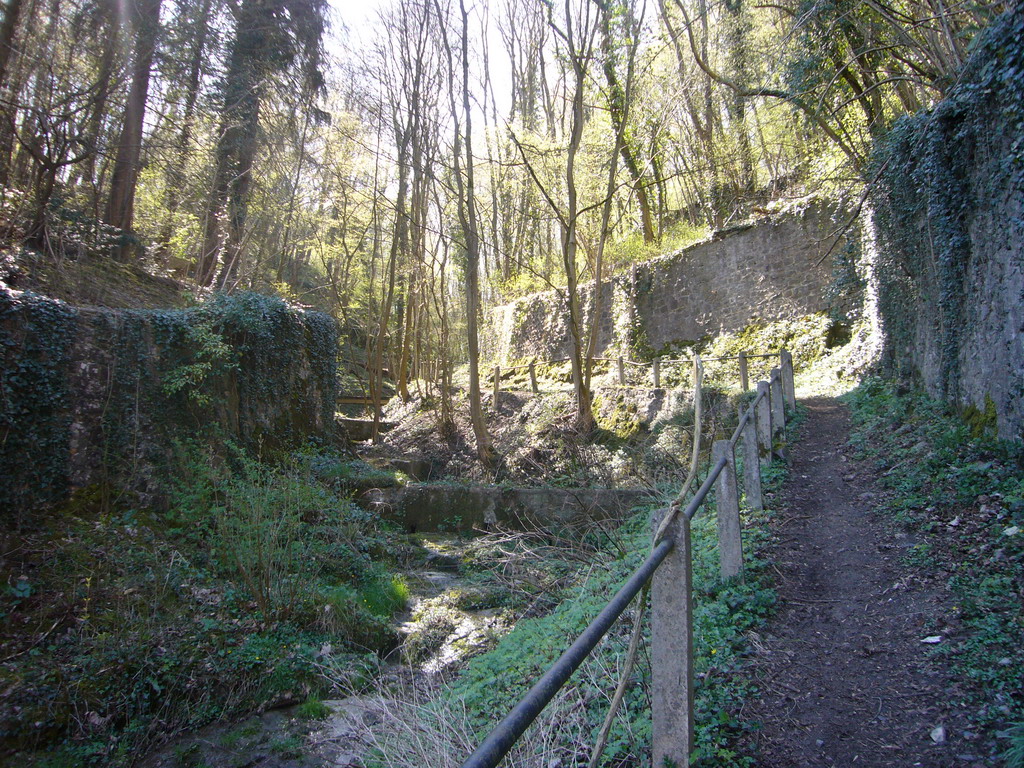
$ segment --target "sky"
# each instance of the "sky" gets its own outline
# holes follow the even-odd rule
[[[390,0],[330,0],[330,4],[338,21],[343,23],[350,28],[353,34],[357,34],[361,31],[371,28],[376,19],[378,9],[392,1]]]
[[[345,48],[341,42],[342,36],[347,35],[357,48],[360,40],[370,37],[377,22],[379,11],[400,0],[328,0],[333,14],[332,35],[334,39],[327,44],[329,52],[337,56],[344,55]],[[496,27],[492,22],[488,31],[489,67],[499,113],[506,114],[510,106],[511,65]],[[467,0],[467,7],[471,9],[490,6],[490,0]],[[347,33],[341,29],[342,25],[347,29]]]

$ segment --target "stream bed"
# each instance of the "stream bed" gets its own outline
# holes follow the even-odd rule
[[[463,564],[473,546],[473,539],[445,534],[420,534],[415,539],[423,551],[410,568],[400,572],[409,588],[408,608],[394,619],[403,644],[382,662],[372,690],[341,698],[324,700],[316,712],[298,702],[232,722],[219,722],[175,738],[140,762],[141,768],[354,768],[373,747],[373,727],[388,717],[387,702],[377,691],[430,687],[457,668],[463,660],[487,648],[512,627],[513,618],[507,610],[494,604],[501,601],[501,588],[483,581]]]

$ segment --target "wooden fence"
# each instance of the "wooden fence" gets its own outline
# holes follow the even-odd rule
[[[606,362],[615,363],[617,368],[617,378],[619,386],[625,386],[630,383],[627,373],[627,367],[650,370],[649,382],[654,389],[662,389],[662,371],[664,366],[676,364],[690,364],[694,361],[690,358],[677,359],[656,357],[649,362],[633,361],[620,356],[616,358],[597,357],[591,358],[591,362]],[[505,367],[494,365],[492,374],[493,386],[493,403],[496,404],[501,390],[501,380],[506,375],[519,370],[528,370],[531,390],[534,394],[540,394],[536,369],[538,365],[548,365],[568,362],[570,358],[558,358],[544,361],[535,360],[528,363]],[[750,354],[741,351],[738,355],[702,359],[703,363],[737,361],[741,389],[745,392],[749,390],[748,360],[775,358],[776,354]],[[792,357],[788,351],[782,350],[779,354],[781,370],[790,370],[790,386],[792,386]]]
[[[742,575],[743,559],[739,497],[740,479],[736,471],[735,448],[743,441],[743,488],[749,509],[763,509],[761,469],[785,454],[787,408],[791,412],[795,405],[792,355],[783,350],[767,381],[758,381],[753,399],[740,413],[738,424],[730,438],[713,443],[710,472],[684,510],[675,501],[656,522],[663,535],[653,543],[652,552],[595,619],[462,764],[464,768],[494,768],[601,639],[647,581],[651,580],[652,765],[688,768],[694,745],[693,596],[690,524],[713,486],[716,490],[717,524],[721,579],[730,580]],[[736,359],[740,361],[741,387],[748,391],[746,360],[751,356],[741,353]],[[653,382],[657,382],[658,362],[651,362]],[[619,358],[620,382],[626,362]],[[495,382],[500,381],[500,371],[495,370]]]

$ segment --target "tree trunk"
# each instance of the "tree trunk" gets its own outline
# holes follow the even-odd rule
[[[0,93],[13,102],[16,88],[7,89],[11,56],[15,49],[18,24],[24,7],[24,0],[10,0],[4,10],[5,14],[3,22],[0,26]],[[6,187],[9,183],[10,157],[14,147],[14,139],[16,127],[15,118],[15,110],[12,105],[7,105],[0,113],[0,187]]]
[[[4,9],[4,18],[0,28],[0,88],[6,83],[10,58],[15,49],[15,40],[18,25],[23,8],[24,0],[9,0]]]
[[[213,281],[222,249],[225,255],[221,281],[229,279],[232,273],[237,271],[249,197],[252,167],[256,149],[259,127],[258,123],[263,89],[261,66],[267,56],[264,23],[257,0],[244,0],[240,11],[224,83],[224,101],[213,189],[207,210],[204,238],[197,270],[197,283],[208,287]]]
[[[657,241],[649,198],[646,175],[640,165],[637,144],[628,128],[629,96],[623,88],[616,67],[617,57],[613,40],[612,23],[612,10],[610,0],[601,0],[598,4],[601,10],[602,48],[604,56],[603,69],[609,90],[609,110],[615,135],[621,137],[621,141],[617,141],[623,162],[629,173],[640,210],[642,230],[645,244],[651,244]],[[630,29],[631,46],[635,48],[639,36]]]
[[[128,233],[133,229],[134,199],[141,165],[143,126],[151,72],[159,27],[160,0],[134,0],[130,6],[130,17],[135,40],[132,75],[124,119],[116,148],[116,154],[112,173],[110,193],[104,218],[107,223]],[[122,242],[119,250],[122,257],[126,256],[131,250],[127,243]]]
[[[584,355],[585,347],[582,315],[578,290],[577,254],[578,246],[577,221],[579,214],[579,205],[575,174],[575,162],[581,144],[584,124],[584,101],[586,81],[585,52],[574,47],[570,13],[567,7],[566,18],[568,27],[566,39],[575,80],[575,86],[572,96],[571,128],[567,154],[565,173],[568,206],[562,236],[563,265],[565,272],[570,334],[572,342],[570,353],[576,408],[576,429],[583,434],[590,434],[595,427],[591,392],[586,383]]]
[[[158,239],[158,248],[162,251],[167,252],[174,233],[175,224],[174,219],[183,198],[185,183],[185,167],[192,142],[192,137],[195,125],[195,113],[201,85],[202,68],[209,36],[212,0],[202,0],[202,4],[197,22],[197,28],[190,51],[188,75],[184,87],[185,99],[181,115],[182,124],[177,139],[174,152],[167,169],[166,223]]]

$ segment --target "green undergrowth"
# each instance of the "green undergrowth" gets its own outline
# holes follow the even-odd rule
[[[781,366],[778,352],[784,349],[792,354],[794,370],[799,387],[817,394],[834,394],[838,386],[847,391],[850,377],[843,371],[841,360],[854,332],[849,324],[826,313],[818,313],[775,322],[752,324],[736,332],[723,333],[711,339],[690,345],[671,345],[662,351],[662,355],[670,358],[687,357],[696,349],[704,360],[706,386],[734,391],[740,388],[739,352],[747,352],[748,379],[752,388],[760,381],[768,381],[771,369]],[[662,380],[665,386],[687,388],[692,386],[692,367],[686,364],[662,364]]]
[[[162,739],[185,729],[294,701],[314,701],[342,679],[353,688],[368,682],[380,654],[392,651],[399,642],[392,617],[406,606],[409,588],[389,570],[409,555],[400,538],[373,515],[353,504],[330,468],[346,460],[315,449],[299,451],[274,464],[259,462],[240,449],[216,456],[200,441],[177,445],[175,478],[167,512],[111,505],[109,492],[89,487],[5,545],[1,577],[7,586],[0,598],[0,744],[0,763],[42,767],[129,765]],[[323,714],[311,703],[309,717]]]
[[[719,766],[736,766],[752,764],[732,749],[738,738],[748,726],[737,716],[744,700],[753,693],[749,683],[734,672],[742,666],[749,650],[746,632],[761,625],[774,606],[775,596],[769,582],[763,551],[766,542],[762,514],[745,513],[745,571],[742,579],[723,584],[719,578],[714,506],[709,504],[693,522],[696,660],[696,720],[698,755]],[[489,652],[473,659],[451,688],[446,706],[463,713],[469,729],[481,739],[583,630],[648,554],[650,546],[649,509],[637,514],[611,535],[590,568],[584,571],[572,595],[543,617],[523,620]],[[582,731],[547,755],[558,755],[564,761],[586,757],[604,718],[628,646],[634,608],[627,611],[551,706],[556,710],[573,706]],[[649,763],[651,664],[646,650],[641,653],[619,717],[611,732],[604,765],[641,765]],[[383,764],[400,765],[390,754]],[[649,621],[645,621],[645,636],[649,642]],[[525,742],[538,741],[527,734]]]
[[[905,391],[878,380],[869,380],[848,397],[856,426],[851,442],[882,472],[881,481],[889,491],[883,505],[894,521],[920,537],[909,557],[912,564],[945,577],[955,605],[949,614],[934,618],[935,634],[950,634],[952,642],[939,645],[936,662],[948,666],[961,684],[959,705],[967,708],[977,726],[996,737],[997,750],[1005,752],[1010,765],[1012,754],[1024,754],[1024,728],[1011,726],[1024,720],[1024,644],[1024,457],[1022,445],[982,435],[947,405],[932,400],[920,393]]]

